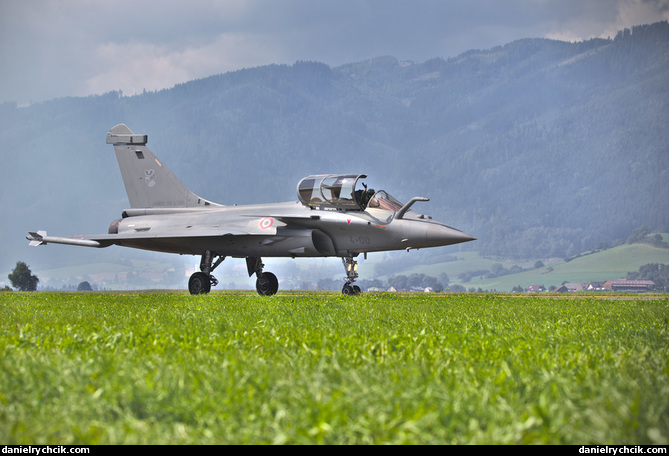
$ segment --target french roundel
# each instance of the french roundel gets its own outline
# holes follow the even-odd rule
[[[273,219],[269,217],[265,217],[267,218],[263,218],[260,222],[260,228],[262,229],[266,229],[270,228],[273,224]]]

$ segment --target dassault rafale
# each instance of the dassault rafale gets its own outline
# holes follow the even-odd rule
[[[290,202],[231,206],[214,203],[191,192],[147,147],[148,135],[133,133],[125,124],[118,124],[109,131],[106,142],[113,145],[131,207],[122,211],[122,218],[112,221],[106,235],[50,236],[44,231],[29,232],[27,238],[33,246],[51,243],[101,248],[116,245],[153,251],[201,256],[200,270],[191,275],[188,285],[189,292],[194,295],[208,293],[218,282],[212,273],[226,257],[245,258],[249,276],[256,275],[256,290],[261,295],[274,295],[278,289],[277,276],[264,270],[263,257],[341,257],[346,274],[342,294],[360,294],[360,287],[356,285],[358,255],[382,251],[416,249],[449,245],[475,240],[472,236],[434,220],[411,209],[416,202],[429,201],[426,197],[414,197],[404,204],[385,191],[368,188],[363,181],[367,176],[363,174],[324,174],[307,176],[297,183],[297,201]]]

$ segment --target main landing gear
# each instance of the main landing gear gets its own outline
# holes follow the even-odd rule
[[[226,257],[218,255],[214,252],[207,250],[203,255],[200,264],[200,272],[193,273],[189,280],[188,288],[191,295],[206,294],[210,292],[212,286],[216,286],[219,282],[211,273],[216,267],[222,263],[225,258]]]
[[[225,257],[217,254],[214,252],[207,250],[202,257],[200,265],[200,271],[191,275],[188,286],[190,294],[194,295],[201,294],[206,294],[210,292],[212,286],[215,286],[220,282],[210,273],[224,261]],[[274,295],[278,290],[278,281],[274,273],[262,271],[264,266],[260,257],[247,257],[246,259],[249,277],[256,273],[256,289],[259,295],[264,296]]]
[[[266,296],[274,295],[278,290],[278,279],[272,272],[263,272],[264,265],[260,257],[247,257],[246,259],[248,272],[250,277],[255,273],[257,278],[256,283],[256,289],[259,295]]]
[[[353,256],[348,256],[346,257],[342,257],[342,261],[346,272],[346,282],[342,289],[342,294],[347,295],[356,295],[361,293],[360,287],[356,285],[353,285],[354,281],[358,278],[357,268],[358,262],[354,260]]]

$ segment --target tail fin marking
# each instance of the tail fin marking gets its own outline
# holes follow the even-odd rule
[[[131,208],[192,208],[218,205],[202,198],[190,191],[167,167],[162,164],[146,145],[148,141],[148,136],[135,134],[124,124],[120,124],[113,127],[108,134],[106,142],[113,145],[130,204]]]

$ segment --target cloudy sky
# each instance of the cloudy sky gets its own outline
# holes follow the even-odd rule
[[[298,60],[318,61],[333,66],[355,62],[382,55],[390,55],[402,60],[422,61],[436,57],[449,58],[471,49],[486,49],[521,38],[542,37],[574,41],[596,37],[611,38],[622,28],[669,19],[669,0],[112,0],[0,0],[0,102],[13,101],[23,104],[68,96],[83,96],[121,90],[127,95],[170,87],[182,82],[215,74],[274,63],[291,64]]]

